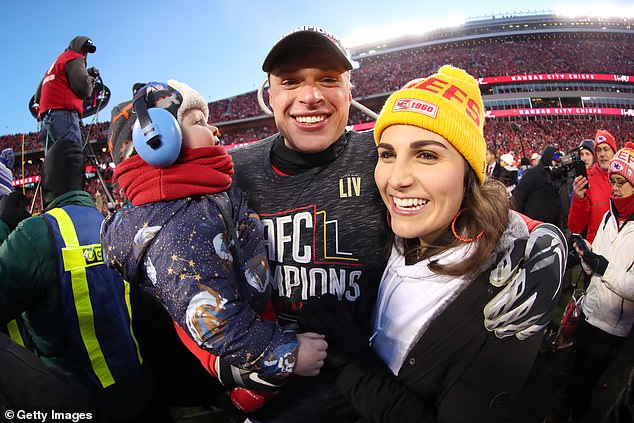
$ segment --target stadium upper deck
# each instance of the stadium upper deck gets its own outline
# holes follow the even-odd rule
[[[436,29],[417,36],[407,36],[381,42],[355,46],[350,48],[353,59],[384,54],[391,52],[445,44],[455,42],[472,41],[493,38],[523,37],[547,34],[615,33],[630,34],[634,31],[632,19],[621,18],[577,17],[573,18],[561,16],[546,12],[535,12],[514,15],[484,16],[469,19],[462,25],[456,27]]]

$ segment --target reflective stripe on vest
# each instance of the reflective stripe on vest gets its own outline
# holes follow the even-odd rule
[[[22,333],[21,333],[16,320],[11,321],[6,324],[8,332],[10,338],[23,347],[25,347],[25,343],[22,337]]]
[[[74,305],[74,314],[65,309],[65,316],[72,315],[76,320],[76,327],[81,337],[81,342],[87,354],[93,372],[101,386],[105,388],[115,383],[119,378],[137,376],[140,371],[141,357],[137,342],[132,331],[130,300],[129,296],[130,288],[127,282],[121,281],[122,296],[125,301],[126,322],[126,333],[122,333],[116,338],[123,339],[119,348],[110,348],[110,354],[105,353],[106,346],[101,344],[99,340],[96,318],[99,307],[105,307],[104,304],[93,304],[87,272],[91,272],[90,268],[97,266],[105,266],[102,257],[101,244],[80,245],[77,232],[71,216],[62,208],[55,208],[44,213],[55,219],[61,237],[63,241],[63,248],[57,239],[56,244],[60,247],[62,272],[67,272],[70,276],[70,288],[66,291],[73,291],[70,300],[64,301],[64,279],[66,273],[62,274],[61,289],[62,302],[67,308],[72,301]],[[80,209],[87,220],[96,218],[89,213],[96,212],[104,219],[94,207],[73,206],[63,206],[71,210]],[[110,298],[115,307],[123,308],[123,304],[116,304],[116,298]],[[106,325],[112,322],[101,322]],[[119,376],[112,374],[118,371]],[[72,293],[67,292],[66,297]],[[112,366],[109,362],[116,363]],[[113,306],[110,302],[107,306]]]

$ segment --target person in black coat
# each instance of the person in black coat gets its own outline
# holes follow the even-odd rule
[[[554,224],[561,228],[563,223],[562,216],[562,209],[559,192],[559,187],[552,182],[550,175],[545,168],[550,165],[556,148],[552,146],[547,146],[543,151],[542,156],[537,165],[527,170],[524,174],[514,191],[512,197],[512,208],[517,211],[533,219]]]

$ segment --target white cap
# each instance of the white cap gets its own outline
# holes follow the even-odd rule
[[[505,162],[509,165],[513,165],[515,160],[514,159],[513,155],[511,153],[507,153],[500,156],[500,160]]]

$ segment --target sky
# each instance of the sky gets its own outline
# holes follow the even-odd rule
[[[456,0],[450,2],[422,0],[324,0],[318,1],[260,0],[184,0],[174,1],[160,0],[96,1],[58,0],[3,1],[0,34],[2,97],[0,104],[0,135],[34,132],[38,130],[37,122],[28,111],[28,103],[44,73],[76,35],[88,35],[97,47],[97,52],[88,55],[88,66],[98,67],[105,85],[111,89],[111,98],[107,107],[96,115],[84,119],[85,124],[109,121],[112,106],[130,99],[133,83],[175,79],[187,83],[202,94],[210,102],[257,89],[266,76],[261,69],[261,63],[273,44],[286,33],[300,25],[316,25],[334,33],[349,47],[380,39],[387,39],[408,33],[418,33],[437,27],[445,27],[476,17],[541,11],[634,17],[634,0],[595,1],[579,0],[532,0],[528,1]]]

